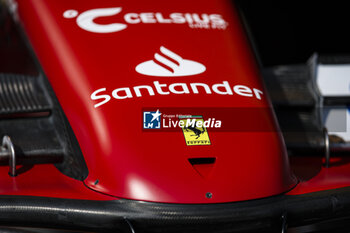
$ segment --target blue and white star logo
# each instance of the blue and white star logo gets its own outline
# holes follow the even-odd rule
[[[143,128],[146,129],[160,129],[161,127],[161,114],[158,109],[156,112],[147,112],[149,111],[143,112]]]

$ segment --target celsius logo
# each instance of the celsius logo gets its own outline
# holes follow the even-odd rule
[[[98,33],[110,33],[120,31],[126,28],[127,26],[128,25],[118,23],[106,24],[103,25],[95,23],[94,20],[99,17],[102,17],[115,15],[121,12],[122,8],[118,7],[114,8],[110,8],[96,9],[86,11],[82,13],[77,17],[76,22],[79,27],[87,31]],[[66,18],[73,18],[77,16],[78,12],[75,10],[68,10],[64,12],[63,16]]]
[[[152,76],[172,77],[181,76],[187,76],[194,75],[202,73],[206,70],[205,66],[197,62],[189,60],[183,59],[182,57],[175,53],[162,46],[161,45],[160,50],[161,54],[155,53],[153,60],[146,61],[136,66],[136,71],[141,74]]]
[[[165,15],[159,12],[137,13],[127,13],[123,16],[125,23],[100,24],[93,21],[100,17],[112,16],[118,14],[122,11],[122,7],[115,7],[113,8],[105,8],[93,9],[83,12],[79,14],[78,11],[73,9],[67,10],[63,14],[63,18],[73,18],[77,17],[76,22],[79,27],[87,31],[97,33],[110,33],[117,32],[123,30],[127,28],[127,24],[138,24],[142,23],[147,24],[154,24],[158,23],[163,24],[188,24],[191,28],[214,29],[226,29],[228,24],[223,18],[220,14],[202,14],[200,15],[196,13],[172,13]]]

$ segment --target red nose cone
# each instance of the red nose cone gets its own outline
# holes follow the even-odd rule
[[[249,114],[244,110],[238,111],[227,121],[239,128],[222,131],[194,127],[170,132],[165,131],[161,121],[165,116],[161,109],[189,108],[250,109],[269,109],[270,105],[261,82],[236,13],[228,1],[117,1],[112,0],[96,1],[64,1],[27,0],[18,2],[19,16],[45,72],[48,77],[77,137],[89,169],[89,175],[85,182],[90,189],[122,198],[157,202],[180,203],[211,203],[241,201],[275,195],[289,190],[295,183],[289,168],[286,152],[272,112],[268,110],[265,115]],[[202,159],[207,163],[190,163],[191,159]],[[153,109],[153,113],[145,113],[144,108]],[[144,127],[156,127],[149,132]],[[156,114],[157,109],[162,116],[146,114]],[[157,132],[158,125],[164,129]]]

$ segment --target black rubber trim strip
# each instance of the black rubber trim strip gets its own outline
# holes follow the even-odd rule
[[[7,227],[3,228],[1,226],[0,231],[0,233],[35,233],[35,231],[31,231],[26,229],[21,229],[9,228],[5,228]]]
[[[337,105],[335,106],[339,105],[337,106],[349,105],[350,103],[350,96],[342,96],[330,97],[326,96],[328,97],[324,97],[324,105],[327,106],[332,106]]]
[[[350,187],[294,196],[282,195],[262,199],[232,203],[214,204],[174,204],[154,203],[128,200],[102,201],[76,200],[39,197],[15,196],[6,196],[0,197],[0,225],[31,226],[96,231],[131,232],[130,225],[136,233],[143,232],[150,233],[165,232],[169,233],[176,232],[197,232],[206,233],[213,232],[217,233],[238,232],[271,232],[280,230],[281,224],[281,217],[284,213],[287,217],[287,222],[290,227],[310,224],[325,220],[350,217]]]

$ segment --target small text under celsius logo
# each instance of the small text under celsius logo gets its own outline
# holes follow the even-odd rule
[[[111,33],[120,31],[126,29],[128,25],[143,24],[187,24],[190,28],[213,29],[226,29],[228,24],[220,14],[200,13],[179,13],[177,12],[166,14],[159,12],[144,12],[138,13],[134,12],[130,13],[125,13],[120,21],[121,22],[115,22],[108,24],[100,24],[95,22],[94,20],[100,17],[106,17],[116,15],[122,11],[122,7],[115,7],[111,8],[101,8],[88,10],[80,13],[77,10],[71,9],[64,11],[63,16],[65,18],[76,18],[77,25],[84,30],[96,33]]]

